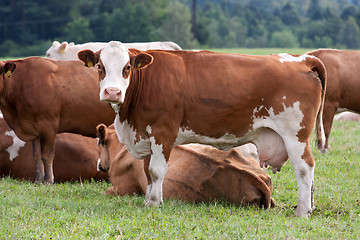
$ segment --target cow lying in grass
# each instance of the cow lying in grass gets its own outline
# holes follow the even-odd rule
[[[92,180],[108,179],[108,175],[104,173],[97,171],[97,166],[100,153],[97,144],[97,140],[94,138],[86,137],[76,134],[67,133],[57,134],[55,141],[54,175],[55,182],[85,180]],[[31,142],[26,143],[19,139],[11,129],[7,125],[0,111],[0,177],[9,176],[13,178],[29,180],[33,181],[35,179],[36,167],[32,152],[33,150]]]
[[[193,144],[195,145],[180,146],[173,149],[170,156],[168,170],[165,176],[163,189],[165,198],[173,198],[193,202],[205,202],[214,199],[225,199],[230,202],[238,204],[250,204],[266,208],[275,203],[271,197],[272,189],[272,184],[270,176],[264,171],[260,167],[257,161],[250,157],[244,158],[239,150],[221,151],[211,147]],[[148,181],[144,169],[144,161],[136,159],[129,154],[125,145],[119,142],[112,124],[108,129],[104,124],[100,124],[97,129],[101,152],[99,168],[108,172],[113,186],[107,189],[105,193],[109,195],[128,195],[137,194],[142,195],[146,193]]]

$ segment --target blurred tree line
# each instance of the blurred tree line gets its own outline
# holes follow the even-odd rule
[[[326,47],[355,49],[360,48],[360,15],[359,0],[150,0],[31,0],[1,0],[0,17],[0,56],[14,56],[43,55],[50,46],[53,40],[81,43],[92,41],[103,41],[118,40],[124,42],[170,40],[176,42],[185,49],[196,48],[229,48],[294,47],[315,48]]]

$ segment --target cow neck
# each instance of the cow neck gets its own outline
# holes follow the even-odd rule
[[[123,103],[121,106],[119,114],[120,116],[120,121],[122,122],[126,120],[131,121],[131,113],[136,109],[140,109],[138,108],[143,106],[142,105],[140,100],[142,89],[143,91],[144,81],[145,81],[143,71],[145,70],[139,69],[134,70],[136,71],[131,71],[130,80],[129,86],[126,92],[125,98]]]

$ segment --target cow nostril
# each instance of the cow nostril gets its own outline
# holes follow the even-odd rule
[[[114,101],[119,101],[121,98],[122,94],[121,90],[120,90],[116,88],[107,88],[104,90],[104,94],[107,100]]]

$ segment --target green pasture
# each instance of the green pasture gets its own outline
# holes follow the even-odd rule
[[[315,198],[316,210],[309,219],[293,218],[294,208],[297,201],[297,187],[294,173],[291,164],[287,162],[280,173],[274,175],[269,172],[273,180],[273,197],[278,205],[274,208],[266,210],[252,207],[241,207],[222,201],[200,204],[187,203],[175,200],[166,200],[162,206],[150,208],[143,205],[144,196],[113,197],[104,195],[104,190],[111,185],[105,182],[83,182],[56,184],[49,186],[38,185],[25,181],[19,181],[8,178],[0,179],[0,239],[196,239],[317,239],[321,238],[342,239],[360,239],[360,137],[360,127],[358,123],[348,122],[335,122],[331,140],[331,153],[322,156],[313,148],[314,155],[316,159],[315,178]]]
[[[11,179],[7,177],[0,179],[0,239],[360,239],[360,124],[352,122],[334,122],[333,130],[330,139],[331,149],[329,154],[323,155],[316,150],[314,137],[312,138],[313,152],[316,161],[314,185],[316,209],[308,220],[293,217],[297,200],[297,185],[294,172],[289,161],[283,166],[282,171],[274,175],[269,169],[273,182],[273,196],[278,206],[268,210],[251,207],[245,207],[229,204],[226,200],[200,204],[187,203],[176,200],[167,200],[159,207],[144,207],[144,196],[113,197],[104,195],[105,189],[112,184],[105,182],[78,182],[55,184],[50,186],[36,185],[30,182]],[[298,54],[307,51],[303,49],[263,49],[260,54],[287,52]],[[249,54],[257,54],[254,49],[238,49],[229,51]]]

